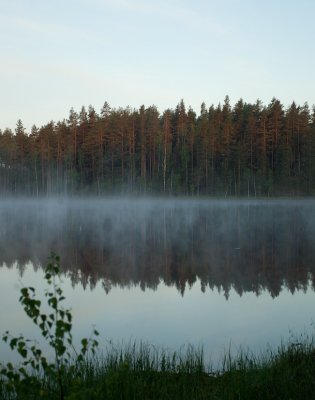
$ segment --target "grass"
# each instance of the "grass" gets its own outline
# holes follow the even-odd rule
[[[223,361],[223,370],[216,372],[205,366],[202,350],[188,346],[185,351],[171,353],[143,343],[116,348],[112,345],[103,353],[88,357],[82,362],[77,362],[64,372],[64,398],[68,400],[107,399],[220,399],[315,399],[315,348],[312,340],[304,343],[291,343],[285,346],[283,345],[274,353],[270,351],[257,359],[248,353],[241,353],[233,360],[228,353]],[[39,372],[35,377],[40,384],[40,392],[36,386],[21,387],[15,394],[6,393],[3,380],[0,384],[0,398],[4,400],[19,399],[35,399],[40,398],[59,399],[58,389],[52,382]]]
[[[276,399],[315,399],[315,335],[293,338],[286,344],[282,344],[276,352],[268,350],[258,358],[249,352],[240,351],[235,358],[228,351],[223,359],[221,370],[214,370],[205,362],[202,349],[188,346],[177,352],[171,352],[146,344],[137,342],[118,346],[111,344],[100,353],[97,340],[98,332],[94,329],[90,338],[81,340],[81,349],[75,349],[72,340],[72,318],[71,311],[63,307],[64,296],[58,281],[60,272],[59,257],[52,255],[46,268],[44,277],[48,286],[45,295],[50,313],[43,313],[41,301],[36,298],[35,288],[21,288],[20,302],[26,313],[38,328],[54,352],[54,360],[47,359],[37,345],[22,336],[14,337],[7,331],[3,336],[3,340],[22,357],[21,364],[14,366],[9,363],[5,365],[0,364],[0,400],[34,400],[38,399],[55,400],[96,400],[100,399],[119,400],[179,399],[183,400],[212,399],[216,400],[223,399],[267,400]]]

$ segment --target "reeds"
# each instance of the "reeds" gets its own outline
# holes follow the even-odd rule
[[[52,261],[48,264],[45,274],[45,278],[52,290],[45,291],[49,306],[53,309],[53,313],[46,315],[41,312],[41,302],[35,298],[35,288],[22,288],[20,300],[26,313],[40,329],[44,338],[48,338],[50,346],[54,349],[55,361],[45,357],[42,351],[21,335],[13,338],[7,331],[2,338],[23,358],[21,365],[14,366],[10,363],[0,366],[0,400],[33,400],[37,399],[58,400],[92,400],[105,399],[112,400],[159,399],[163,400],[228,399],[262,400],[277,399],[315,399],[315,334],[306,334],[291,338],[287,343],[283,343],[276,351],[268,349],[259,356],[241,349],[236,356],[232,356],[231,350],[227,351],[222,360],[221,367],[215,369],[205,363],[203,349],[189,345],[182,346],[179,351],[172,351],[141,342],[133,342],[117,344],[109,342],[101,352],[95,337],[99,334],[94,328],[90,338],[81,340],[81,350],[77,351],[73,345],[71,331],[72,316],[70,310],[62,308],[63,292],[56,282],[59,272],[59,258],[52,255]]]
[[[268,350],[258,357],[248,351],[241,351],[233,358],[228,351],[222,361],[222,369],[215,371],[205,366],[205,362],[202,349],[188,345],[183,347],[177,352],[161,349],[145,343],[130,342],[126,344],[115,345],[111,343],[100,353],[93,355],[88,355],[83,362],[77,363],[68,370],[64,377],[64,386],[65,399],[199,399],[315,399],[315,352],[314,341],[311,337],[308,341],[282,344],[277,351]],[[42,383],[41,398],[52,399],[59,399],[58,394],[51,382],[43,375],[35,377],[40,379]],[[25,399],[35,399],[31,390],[23,395],[16,397],[5,392],[4,385],[0,382],[0,398],[4,400],[10,400],[14,398]]]

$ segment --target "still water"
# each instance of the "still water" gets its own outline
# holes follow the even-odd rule
[[[110,341],[117,343],[142,340],[153,345],[176,350],[188,343],[204,347],[206,355],[216,364],[228,348],[235,354],[241,346],[258,354],[269,346],[274,349],[291,336],[313,331],[315,295],[315,206],[312,200],[233,201],[129,199],[81,200],[43,199],[39,200],[1,200],[0,205],[0,322],[1,333],[8,329],[15,334],[22,332],[25,336],[39,338],[31,322],[25,317],[18,301],[21,286],[34,286],[42,297],[45,288],[42,269],[51,250],[60,255],[63,268],[62,286],[74,316],[74,337],[79,338],[88,336],[93,325],[101,332],[100,342],[105,346]],[[2,343],[0,347],[2,361],[17,359]]]

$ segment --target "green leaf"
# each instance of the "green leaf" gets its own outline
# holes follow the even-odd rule
[[[28,297],[28,288],[22,288],[20,291],[22,295],[22,296],[27,297]]]
[[[10,346],[12,350],[13,349],[16,347],[18,340],[17,338],[13,338],[10,342]]]
[[[19,354],[24,358],[28,357],[27,356],[27,350],[25,348],[22,348],[18,349]]]

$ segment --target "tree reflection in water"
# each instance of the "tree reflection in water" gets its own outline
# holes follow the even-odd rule
[[[233,201],[116,199],[102,200],[93,199],[79,200],[20,200],[0,202],[0,263],[9,267],[17,263],[22,274],[26,264],[31,261],[36,269],[45,264],[51,250],[60,255],[65,270],[71,277],[73,285],[81,283],[92,288],[100,281],[107,293],[114,286],[129,287],[137,284],[144,290],[148,288],[155,290],[161,280],[167,285],[175,285],[183,296],[187,286],[192,286],[199,278],[202,290],[217,288],[228,298],[230,289],[234,288],[240,296],[244,292],[254,292],[258,295],[267,289],[274,298],[285,286],[292,292],[306,289],[311,281],[314,286],[315,250],[313,242],[315,230],[315,206],[308,200]]]

